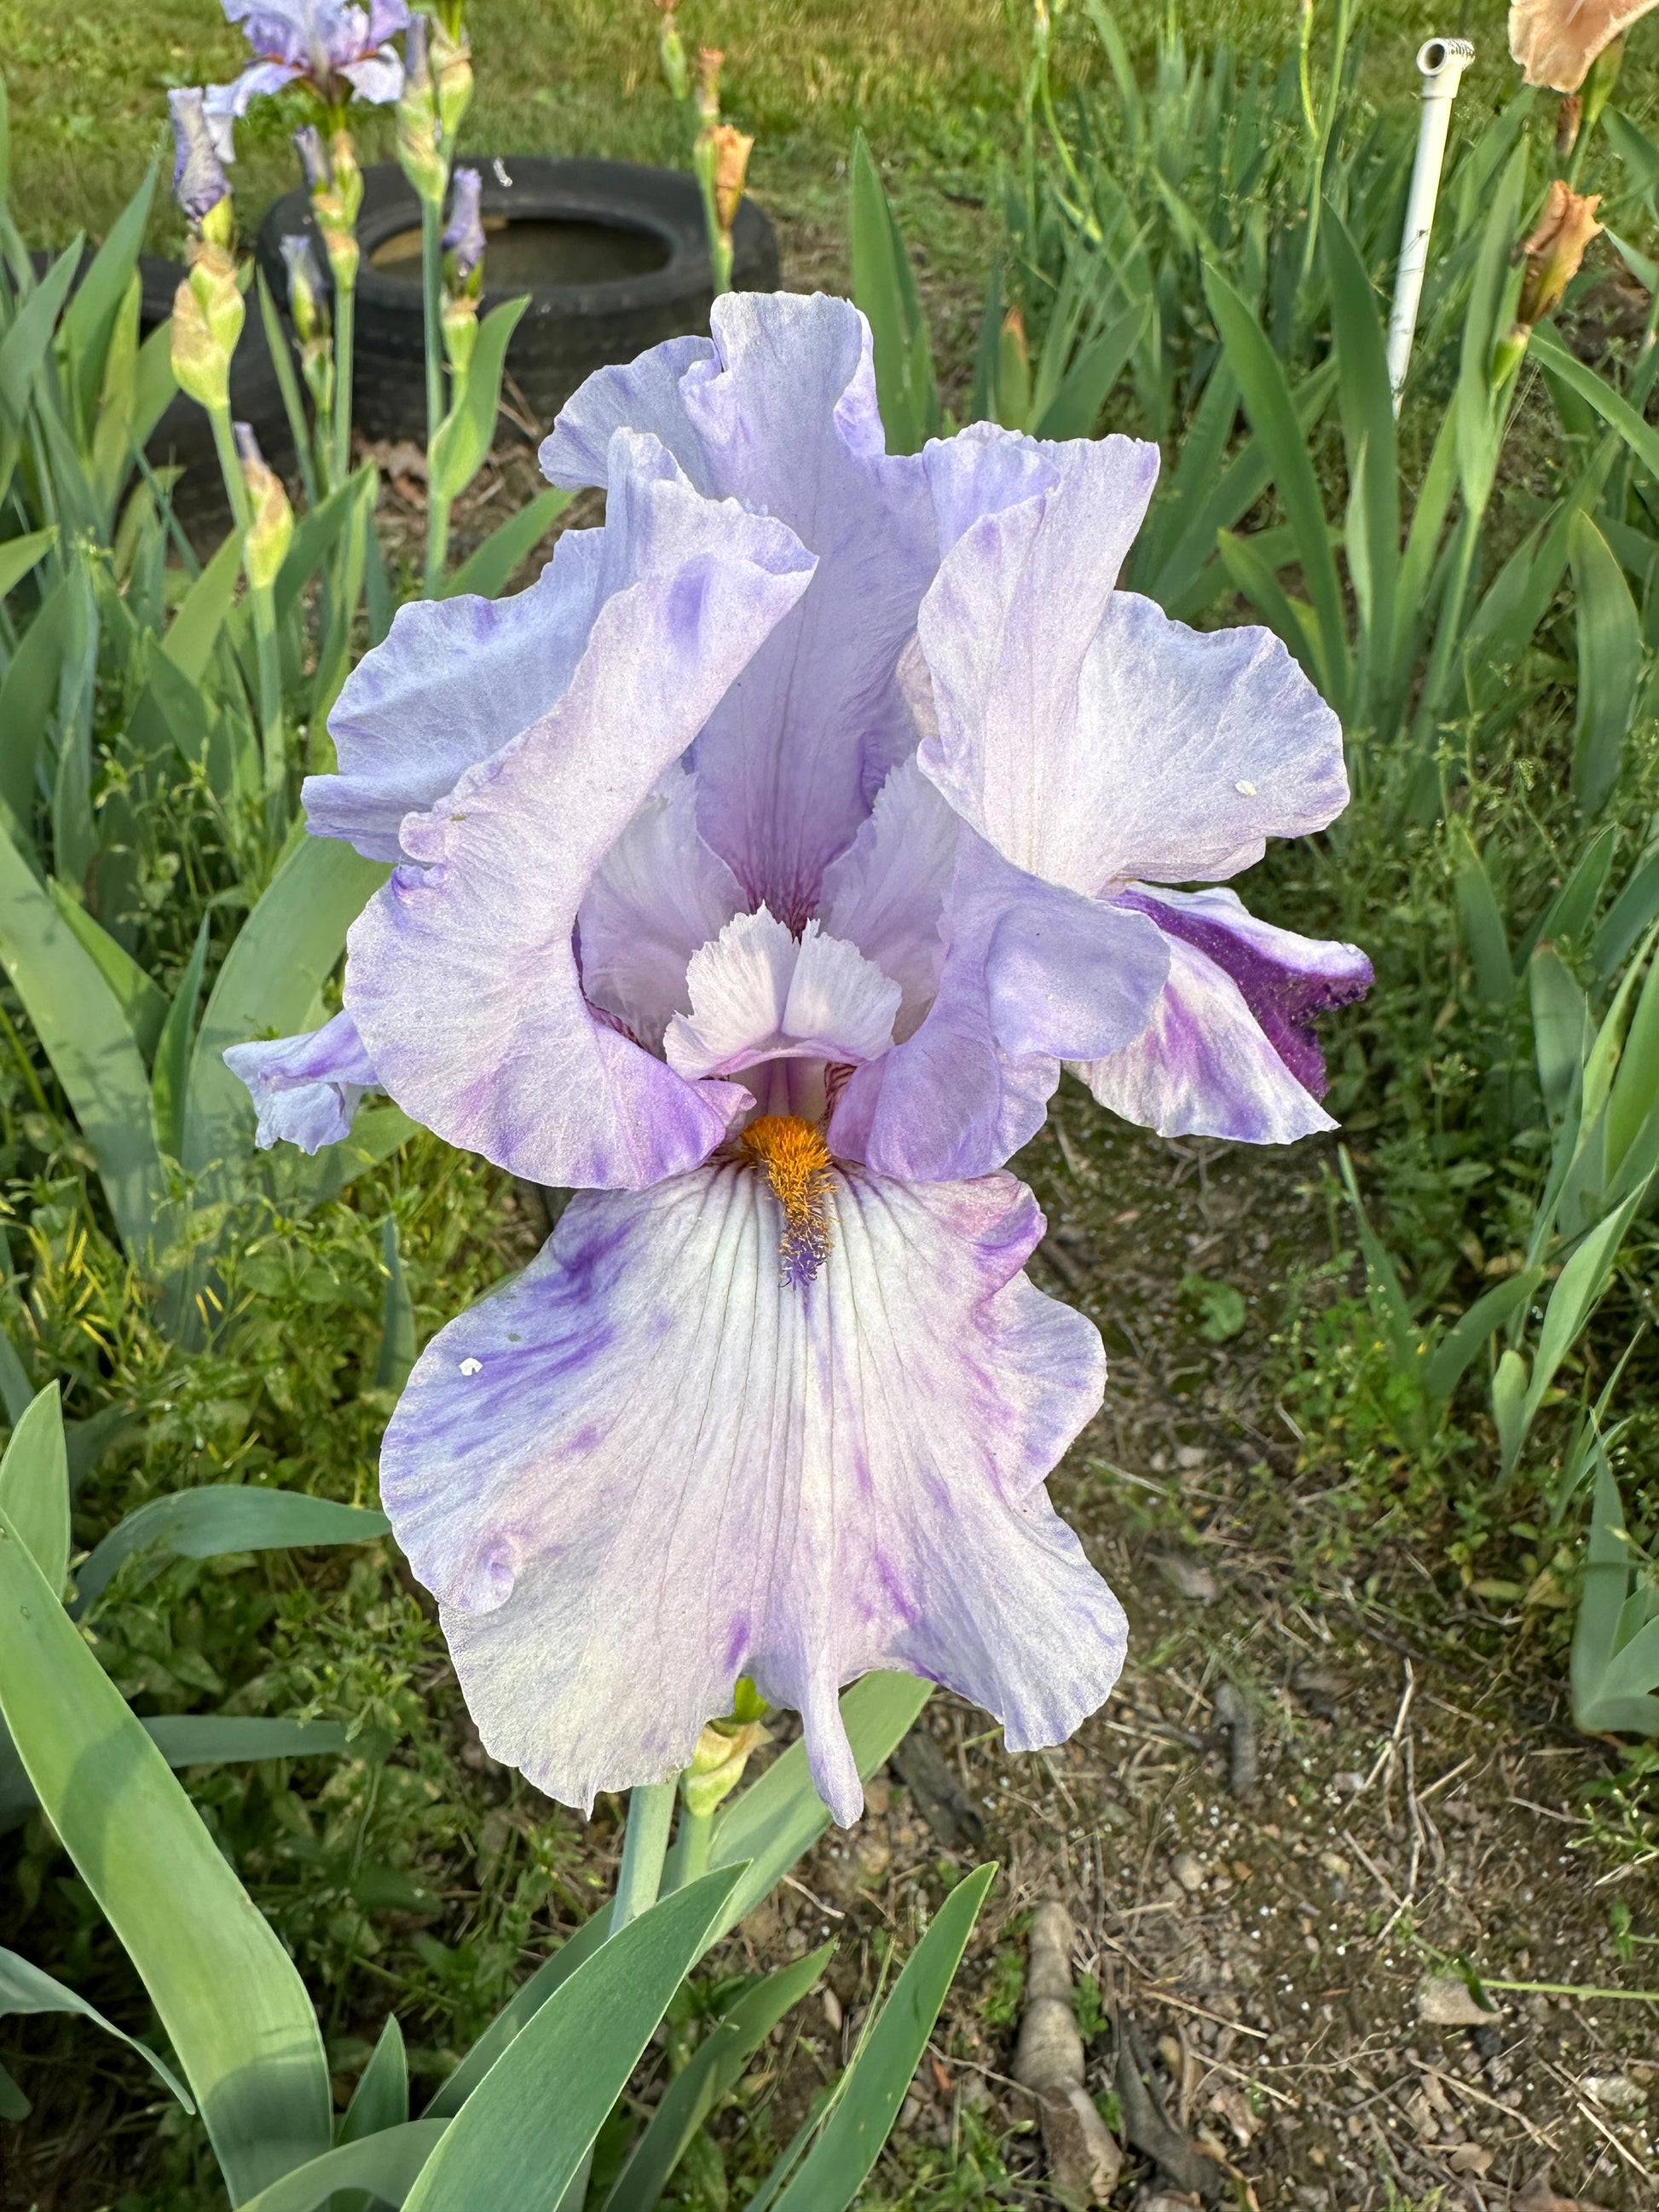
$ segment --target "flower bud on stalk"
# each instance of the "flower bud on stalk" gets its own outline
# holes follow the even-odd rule
[[[751,1753],[771,1740],[769,1731],[757,1721],[744,1721],[734,1717],[713,1722],[704,1726],[690,1766],[684,1770],[680,1788],[687,1810],[700,1820],[708,1818],[739,1784]]]
[[[673,99],[684,104],[690,96],[689,64],[676,20],[677,0],[657,0],[662,15],[659,33],[659,57],[664,76]]]
[[[319,414],[326,415],[333,404],[334,370],[331,319],[321,274],[308,236],[302,234],[283,237],[280,244],[288,274],[289,309],[300,345],[301,371]]]
[[[249,583],[256,592],[273,586],[289,549],[295,529],[292,508],[282,481],[264,461],[252,427],[244,422],[234,425],[235,442],[249,495],[251,519],[244,540],[244,561]]]
[[[403,89],[396,110],[396,140],[398,161],[411,187],[423,202],[441,205],[447,185],[447,162],[441,148],[438,106],[430,58],[430,25],[425,15],[412,15],[404,44]]]
[[[349,132],[342,124],[333,131],[326,153],[318,129],[307,125],[295,137],[309,191],[313,211],[337,287],[355,288],[361,256],[354,228],[362,200],[362,178]]]
[[[445,252],[442,326],[446,351],[457,386],[456,404],[468,370],[476,341],[477,307],[482,290],[485,236],[480,215],[481,173],[476,169],[463,167],[454,172],[451,220],[442,240]]]
[[[441,15],[431,27],[430,57],[441,145],[447,161],[452,158],[462,120],[471,103],[474,87],[469,35],[460,22],[459,9],[453,29]]]
[[[234,252],[234,206],[222,162],[231,155],[228,121],[216,127],[205,112],[201,88],[184,87],[168,94],[175,139],[174,193],[191,227],[189,274],[176,291],[171,329],[171,358],[179,388],[210,411],[228,409],[229,367],[245,321],[245,309]]]
[[[1540,223],[1523,245],[1526,269],[1514,323],[1494,349],[1491,379],[1494,388],[1500,388],[1518,367],[1535,325],[1555,310],[1579,268],[1589,241],[1604,228],[1595,219],[1600,195],[1580,196],[1559,179],[1553,183]]]

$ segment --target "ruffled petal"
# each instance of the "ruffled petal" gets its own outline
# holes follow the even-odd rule
[[[1078,697],[1079,678],[1150,498],[1158,468],[1157,447],[1121,437],[1054,445],[981,425],[927,448],[924,455],[943,548],[940,567],[920,608],[917,635],[931,677],[938,731],[921,740],[920,764],[965,820],[1017,866],[1075,890],[1095,890],[1051,866],[1056,817],[1066,814],[1080,746]]]
[[[681,763],[674,763],[606,856],[579,909],[578,934],[583,987],[590,1000],[616,1015],[639,1042],[655,1050],[670,1017],[691,1009],[685,972],[692,957],[744,904],[742,888],[696,831],[695,781]]]
[[[276,94],[305,73],[300,63],[270,60],[253,64],[228,85],[207,86],[204,96],[204,111],[210,118],[240,118],[246,115],[250,102],[256,97]]]
[[[730,1115],[750,1099],[732,1085],[690,1085],[627,1037],[594,1018],[582,990],[573,938],[579,907],[604,858],[760,642],[805,587],[811,560],[779,523],[699,497],[659,448],[656,476],[635,469],[613,489],[605,532],[608,592],[568,689],[524,735],[465,775],[436,810],[404,823],[404,848],[424,866],[399,868],[351,929],[344,995],[385,1087],[411,1115],[452,1142],[543,1184],[635,1188],[696,1164],[723,1137]]]
[[[349,675],[328,720],[337,751],[338,773],[307,778],[302,794],[313,834],[345,838],[368,858],[394,860],[401,856],[398,832],[405,814],[428,810],[453,788],[465,770],[494,754],[546,714],[568,688],[601,607],[615,583],[615,551],[607,560],[606,529],[566,533],[537,581],[522,592],[495,602],[471,595],[407,603],[396,611],[389,635]],[[661,455],[646,441],[623,440],[612,458],[618,478],[632,469],[658,470]]]
[[[1016,1751],[1062,1741],[1109,1692],[1124,1656],[1122,1611],[1047,1498],[1043,1479],[1101,1401],[1104,1358],[1094,1328],[1018,1274],[1044,1225],[1030,1194],[1009,1176],[920,1189],[859,1174],[836,1180],[833,1250],[804,1294],[780,1279],[777,1203],[749,1169],[714,1165],[637,1196],[579,1195],[546,1251],[515,1281],[443,1331],[422,1357],[386,1437],[381,1495],[415,1573],[434,1593],[463,1690],[488,1748],[562,1802],[591,1807],[596,1791],[663,1779],[687,1763],[704,1721],[726,1710],[738,1674],[803,1715],[813,1778],[839,1821],[857,1817],[862,1792],[836,1708],[839,1687],[871,1668],[906,1668],[936,1679],[999,1717]]]
[[[982,1175],[1000,1165],[1040,1128],[1063,1060],[1094,1056],[1078,1040],[1130,1042],[1150,1019],[1170,969],[1163,933],[1144,916],[1083,897],[1013,868],[964,827],[944,916],[947,945],[934,1004],[912,1037],[877,1062],[855,1073],[842,1091],[829,1132],[833,1149],[888,1174],[933,1181]]]
[[[263,1150],[286,1140],[309,1154],[346,1138],[365,1091],[380,1087],[374,1070],[350,1017],[342,1012],[318,1030],[280,1040],[246,1042],[225,1049],[224,1062],[250,1091],[258,1115],[256,1143]]]
[[[1134,1043],[1079,1070],[1099,1103],[1162,1135],[1200,1134],[1254,1143],[1285,1143],[1336,1126],[1317,1103],[1326,1087],[1323,1063],[1310,1018],[1362,996],[1371,981],[1370,963],[1353,945],[1309,939],[1259,921],[1225,889],[1185,894],[1158,890],[1156,895],[1130,892],[1134,906],[1164,929],[1171,954],[1170,977],[1147,1030]]]
[[[826,933],[849,940],[902,988],[902,1002],[893,1033],[902,1042],[915,1031],[936,995],[944,955],[943,911],[955,864],[958,819],[938,791],[923,777],[913,754],[888,775],[854,842],[825,872],[820,918]]]
[[[1268,836],[1290,837],[1324,829],[1345,807],[1349,795],[1340,722],[1275,635],[1259,627],[1200,633],[1170,619],[1149,599],[1122,592],[1114,596],[1083,669],[1079,700],[1079,744],[1058,770],[1053,812],[1053,878],[1097,891],[1111,878],[1139,878],[1164,883],[1225,878],[1261,860]]]
[[[888,454],[877,404],[868,324],[843,300],[738,293],[716,301],[710,320],[714,343],[678,339],[623,368],[599,371],[569,402],[542,452],[547,474],[563,485],[591,481],[602,438],[623,422],[650,428],[679,459],[690,482],[783,520],[820,559],[813,585],[793,615],[781,623],[699,738],[695,753],[702,830],[744,884],[750,906],[763,904],[799,930],[815,909],[825,866],[853,841],[888,769],[914,748],[917,732],[896,668],[936,558],[933,518],[920,459]]]
[[[387,49],[384,52],[372,54],[361,60],[348,62],[340,66],[339,74],[352,86],[355,95],[370,104],[389,104],[401,98],[404,75],[402,62],[393,51]]]
[[[704,493],[715,493],[699,437],[686,413],[682,392],[682,382],[691,366],[716,360],[714,344],[698,335],[667,340],[628,363],[606,366],[590,375],[562,408],[538,454],[544,475],[558,488],[574,490],[606,483],[610,441],[617,429],[627,428],[654,435],[674,457],[690,482]]]
[[[763,907],[756,913],[738,915],[690,961],[687,979],[691,1003],[689,1018],[678,1016],[668,1024],[664,1045],[669,1063],[689,1079],[732,1073],[774,1058],[811,1058],[855,1064],[875,1058],[890,1046],[901,989],[848,942],[824,934],[814,920],[798,939]]]

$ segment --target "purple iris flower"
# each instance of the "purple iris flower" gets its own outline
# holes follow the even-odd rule
[[[205,100],[210,114],[243,115],[252,100],[300,81],[308,84],[326,109],[342,109],[353,95],[376,105],[395,101],[402,92],[403,64],[387,40],[410,21],[406,0],[372,0],[367,8],[337,0],[222,0],[227,20],[244,25],[257,58],[231,84],[209,88]]]
[[[1154,482],[1157,449],[1121,437],[1062,445],[981,427],[908,457],[886,453],[865,319],[843,301],[734,294],[714,304],[712,340],[683,337],[590,379],[560,416],[541,458],[556,484],[606,488],[604,526],[566,535],[537,585],[502,603],[462,598],[407,606],[348,681],[331,720],[339,771],[307,784],[309,826],[394,867],[350,933],[342,1015],[313,1037],[237,1048],[268,1140],[329,1141],[372,1084],[448,1140],[540,1184],[580,1187],[538,1259],[427,1347],[386,1433],[381,1490],[413,1571],[434,1592],[465,1696],[490,1750],[566,1802],[673,1773],[743,1676],[801,1714],[817,1785],[843,1823],[862,1802],[836,1692],[866,1669],[902,1668],[943,1682],[999,1717],[1016,1751],[1062,1741],[1110,1692],[1125,1653],[1122,1610],[1047,1498],[1044,1479],[1103,1400],[1104,1355],[1094,1327],[1024,1278],[1043,1218],[1003,1163],[1040,1127],[1065,1062],[1136,1119],[1261,1139],[1324,1125],[1308,1017],[1362,987],[1364,957],[1258,925],[1227,892],[1168,888],[1228,876],[1261,855],[1266,837],[1322,827],[1346,801],[1339,725],[1277,641],[1259,629],[1200,636],[1115,585]]]
[[[449,275],[453,285],[458,289],[464,286],[485,254],[486,238],[480,211],[482,177],[478,169],[461,166],[453,172],[450,219],[441,242],[449,259]]]
[[[168,92],[168,106],[175,138],[175,163],[172,185],[176,201],[188,220],[198,227],[230,191],[224,167],[234,161],[234,120],[228,116],[210,116],[206,111],[201,88],[178,88]]]

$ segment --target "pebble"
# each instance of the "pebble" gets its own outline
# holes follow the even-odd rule
[[[1183,1851],[1176,1854],[1170,1862],[1170,1870],[1176,1882],[1189,1894],[1195,1893],[1202,1887],[1205,1878],[1205,1869],[1198,1858],[1191,1853]]]

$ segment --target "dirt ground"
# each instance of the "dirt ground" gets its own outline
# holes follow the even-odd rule
[[[1449,1960],[1501,1979],[1641,1989],[1654,1977],[1618,1960],[1607,1908],[1621,1899],[1638,1931],[1655,1925],[1654,1883],[1582,1850],[1581,1790],[1608,1760],[1568,1727],[1564,1681],[1476,1662],[1459,1642],[1491,1614],[1430,1595],[1426,1568],[1396,1544],[1366,1559],[1363,1586],[1309,1554],[1297,1534],[1334,1478],[1294,1473],[1298,1450],[1267,1389],[1267,1338],[1280,1315],[1286,1269],[1329,1249],[1317,1146],[1279,1155],[1147,1138],[1111,1123],[1068,1081],[1049,1128],[1019,1164],[1038,1187],[1050,1224],[1031,1273],[1097,1319],[1113,1353],[1106,1405],[1052,1486],[1132,1617],[1131,1659],[1117,1694],[1063,1751],[1010,1758],[984,1715],[938,1693],[922,1719],[959,1790],[953,1805],[904,1784],[902,1751],[857,1831],[828,1837],[799,1878],[744,1926],[750,1960],[773,1964],[834,1932],[843,1937],[816,2054],[823,2066],[855,2035],[879,1926],[910,1939],[956,1874],[988,1856],[1005,1869],[899,2126],[900,2151],[963,2140],[965,2115],[994,2131],[1024,2128],[1005,2148],[1014,2202],[1047,2203],[1030,2100],[1008,2078],[1027,1916],[1045,1898],[1064,1901],[1077,1927],[1074,1970],[1097,1984],[1087,2087],[1122,2095],[1118,2018],[1138,2039],[1157,2105],[1212,2163],[1176,2179],[1133,2148],[1112,2203],[1164,2212],[1196,2203],[1194,2171],[1226,2203],[1338,2212],[1659,2204],[1659,2138],[1646,2111],[1659,2079],[1653,2008],[1642,2003],[1501,1992],[1489,2024],[1437,2027],[1419,2017],[1419,1988],[1438,1972],[1455,2012],[1471,2004]],[[1245,1328],[1225,1344],[1206,1342],[1178,1286],[1193,1272],[1245,1291]]]

